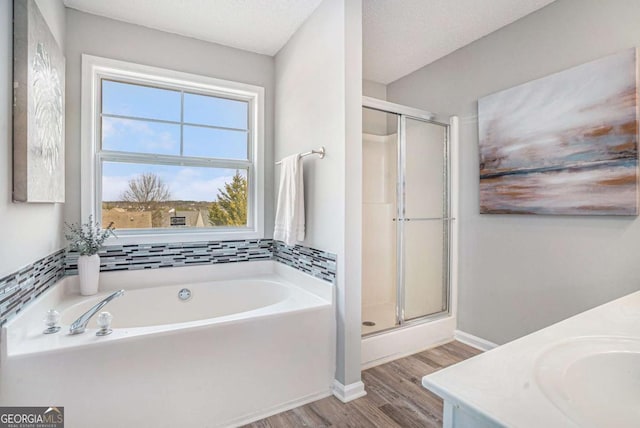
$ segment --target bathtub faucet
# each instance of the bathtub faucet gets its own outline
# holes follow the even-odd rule
[[[85,332],[87,324],[92,317],[101,309],[107,304],[114,299],[123,295],[125,291],[123,289],[113,293],[95,305],[82,315],[75,321],[70,325],[69,332],[71,334],[79,334]]]

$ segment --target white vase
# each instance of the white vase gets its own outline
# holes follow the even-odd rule
[[[96,254],[89,256],[78,256],[78,271],[80,286],[80,294],[87,296],[96,294],[98,290],[99,280],[100,258],[98,254]]]

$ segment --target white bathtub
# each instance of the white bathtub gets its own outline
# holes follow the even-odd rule
[[[330,395],[335,363],[335,312],[333,286],[277,262],[260,261],[245,263],[102,273],[100,295],[84,298],[77,293],[77,277],[65,278],[3,327],[0,369],[0,406],[65,406],[66,427],[202,427],[235,426]],[[98,338],[95,316],[84,334],[68,335],[68,326],[80,315],[111,292],[123,288],[126,292],[103,308],[113,314],[112,335]],[[53,307],[61,312],[63,331],[52,335],[42,335],[44,313]],[[178,298],[178,290],[189,287],[192,298],[184,302]]]

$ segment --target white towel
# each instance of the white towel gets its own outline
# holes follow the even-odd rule
[[[294,245],[297,241],[303,241],[305,236],[304,188],[303,177],[303,162],[299,154],[288,156],[281,161],[281,171],[278,195],[275,221],[274,236],[275,240],[283,241],[286,245],[290,246]]]

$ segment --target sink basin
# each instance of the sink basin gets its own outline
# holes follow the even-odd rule
[[[580,337],[556,344],[544,351],[536,361],[535,378],[538,385],[547,398],[579,427],[611,427],[622,428],[629,427],[638,428],[640,419],[640,339],[620,337]]]

